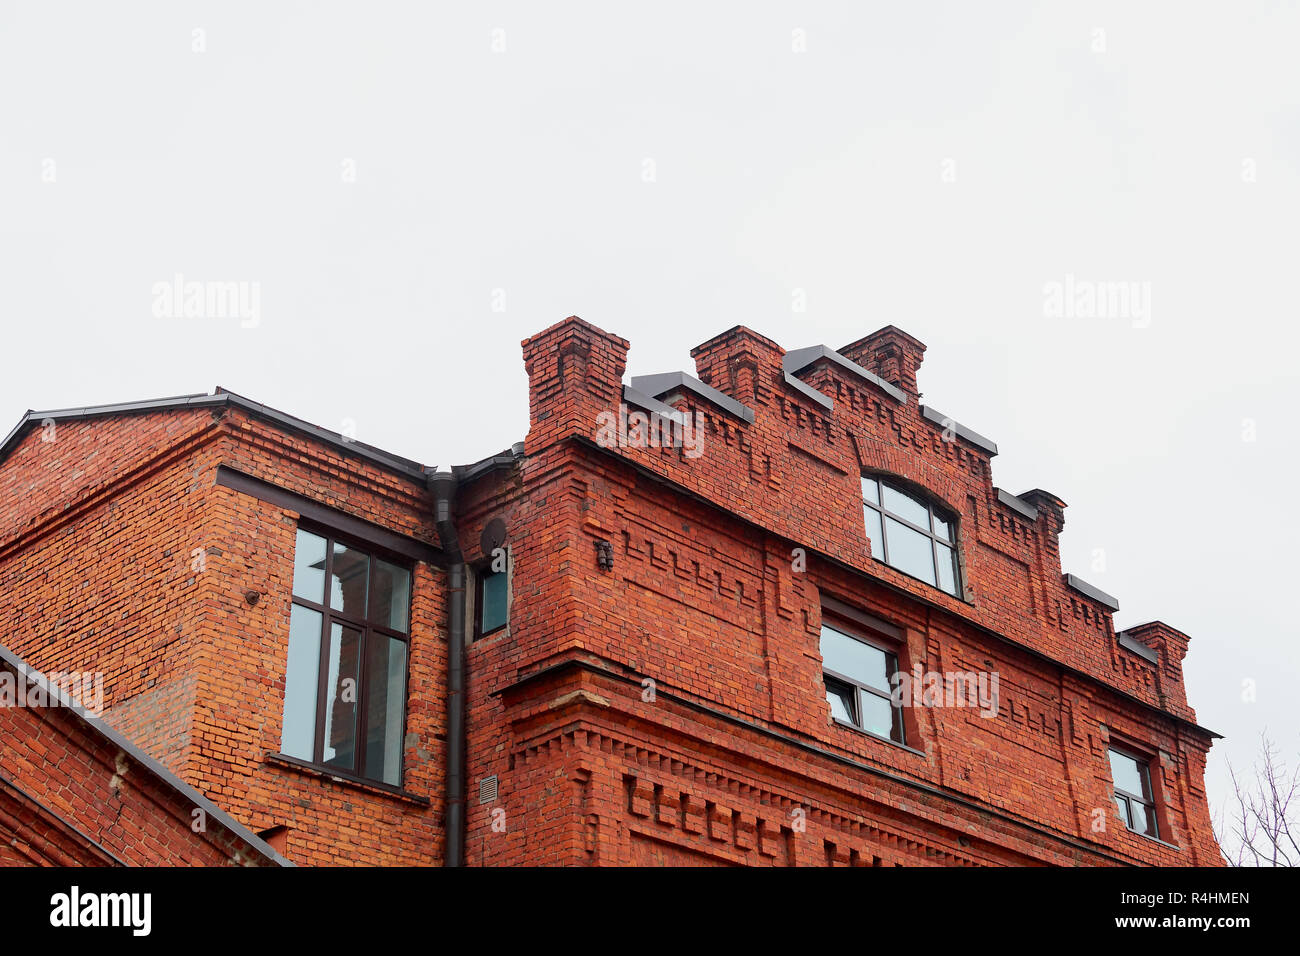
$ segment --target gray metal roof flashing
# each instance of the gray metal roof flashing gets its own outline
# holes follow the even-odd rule
[[[452,472],[460,482],[467,482],[473,480],[481,475],[496,469],[513,467],[523,456],[523,442],[513,445],[508,449],[497,454],[468,465],[456,465],[451,467]],[[425,470],[426,476],[437,472],[436,467]]]
[[[423,465],[314,425],[219,387],[213,394],[198,394],[143,401],[43,411],[28,411],[0,445],[0,464],[4,461],[31,428],[39,426],[46,421],[61,422],[129,414],[141,414],[186,408],[234,406],[265,420],[313,438],[348,454],[365,459],[423,484],[425,474]]]
[[[783,370],[790,376],[796,376],[799,372],[818,361],[828,360],[880,389],[895,400],[903,404],[907,404],[907,395],[902,390],[859,365],[853,362],[838,352],[824,345],[816,345],[785,353],[783,360]]]
[[[786,384],[823,407],[829,411],[833,410],[834,400],[796,377],[790,371],[783,371],[783,376]]]
[[[225,812],[99,718],[89,716],[84,709],[68,697],[57,683],[51,684],[42,673],[29,666],[21,657],[6,647],[0,644],[0,660],[9,666],[22,678],[43,686],[49,699],[57,701],[60,708],[70,711],[100,736],[109,741],[173,790],[200,809],[264,857],[281,866],[291,867],[296,865],[277,852],[258,836],[236,821]]]
[[[230,404],[270,421],[307,435],[339,449],[366,459],[409,477],[423,484],[425,475],[424,466],[420,463],[385,451],[376,447],[348,438],[338,433],[325,429],[232,392],[218,388],[217,397],[228,397]]]
[[[1080,593],[1108,607],[1113,611],[1118,611],[1120,606],[1117,599],[1083,580],[1072,573],[1065,573],[1066,585]]]
[[[1120,646],[1134,653],[1153,664],[1157,664],[1159,659],[1158,651],[1124,632],[1118,632],[1117,641]]]
[[[753,423],[755,414],[753,410],[720,391],[708,385],[684,372],[677,371],[635,377],[631,379],[629,387],[642,394],[658,399],[674,391],[686,390],[716,405],[749,424]]]
[[[625,403],[639,407],[647,411],[653,412],[670,421],[684,426],[686,421],[685,414],[657,399],[629,385],[625,385],[623,389],[623,396]]]
[[[951,427],[957,436],[976,446],[993,457],[999,453],[996,443],[939,412],[930,406],[922,405],[921,409],[922,417],[946,429]]]
[[[999,502],[1017,512],[1030,521],[1036,521],[1038,517],[1038,509],[1034,506],[1000,488],[996,488],[997,498]]]

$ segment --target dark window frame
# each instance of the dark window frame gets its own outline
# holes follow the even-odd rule
[[[506,570],[492,573],[490,559],[472,568],[475,580],[473,640],[476,641],[497,634],[509,627],[511,559],[507,551],[506,560]],[[486,633],[482,629],[482,617],[484,605],[484,584],[487,579],[498,574],[506,576],[506,612],[504,622]]]
[[[1128,806],[1127,814],[1121,814],[1127,830],[1132,833],[1158,840],[1163,840],[1159,818],[1159,803],[1151,770],[1155,758],[1153,754],[1111,740],[1107,745],[1107,763],[1111,778],[1113,794],[1116,800],[1123,798]],[[1150,795],[1144,796],[1121,789],[1114,779],[1114,771],[1110,764],[1110,755],[1111,751],[1134,761]],[[1130,821],[1134,819],[1133,803],[1150,809],[1150,818],[1154,832],[1150,833],[1133,826]]]
[[[902,746],[909,746],[901,704],[895,704],[891,693],[886,693],[851,676],[827,667],[823,661],[823,680],[825,686],[828,679],[853,691],[852,722],[848,724],[832,715],[832,721],[877,739],[886,740]],[[892,684],[892,676],[900,671],[902,665],[899,645],[883,637],[876,636],[841,615],[832,616],[823,611],[822,626],[881,651],[886,657],[886,681]],[[885,700],[891,708],[891,732],[888,738],[865,728],[862,717],[863,712],[861,696],[864,692]]]
[[[863,507],[872,509],[880,515],[882,558],[877,559],[898,571],[954,597],[962,598],[964,591],[958,541],[959,523],[958,516],[944,507],[935,505],[930,497],[916,493],[887,475],[876,473],[863,473],[860,479],[874,481],[877,487],[878,503],[861,496]],[[933,584],[912,574],[890,561],[886,518],[891,519],[925,536],[930,540],[931,562],[935,580]],[[884,489],[886,485],[892,490],[926,509],[928,528],[923,528],[904,516],[887,509],[884,503]],[[940,584],[940,566],[939,545],[943,545],[951,550],[954,589],[949,591]],[[945,538],[936,529],[936,521],[942,521],[949,526],[949,537]]]
[[[404,786],[405,762],[404,744],[409,716],[412,614],[415,592],[415,563],[409,558],[369,541],[352,536],[317,521],[300,518],[296,531],[300,530],[323,538],[326,542],[323,605],[293,593],[292,579],[290,583],[291,603],[320,614],[322,622],[316,691],[316,711],[312,760],[282,754],[287,759],[302,763],[326,773],[363,783],[400,789]],[[396,784],[364,774],[369,723],[366,704],[369,666],[367,650],[371,633],[395,639],[405,645],[405,670],[403,676],[401,746]],[[409,583],[406,610],[407,632],[402,632],[332,607],[329,600],[335,543],[367,555],[369,563],[366,601],[367,615],[374,609],[377,577],[373,564],[377,559],[407,571]],[[325,725],[328,707],[329,653],[332,642],[331,627],[332,622],[361,633],[357,678],[357,716],[355,730],[356,743],[351,770],[324,761]]]

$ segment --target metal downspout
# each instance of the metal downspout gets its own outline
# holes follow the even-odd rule
[[[466,744],[465,701],[465,607],[466,567],[454,521],[454,504],[458,481],[451,472],[438,472],[430,475],[428,483],[435,496],[435,518],[441,545],[450,560],[448,571],[448,662],[446,691],[448,714],[446,793],[444,819],[444,867],[464,866],[465,844],[465,763]]]

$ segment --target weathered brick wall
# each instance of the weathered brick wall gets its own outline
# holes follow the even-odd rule
[[[417,483],[232,409],[222,412],[171,411],[58,425],[53,443],[31,432],[0,470],[0,481],[21,497],[5,502],[4,527],[18,529],[0,541],[0,617],[9,647],[42,670],[90,670],[104,673],[105,720],[256,832],[285,826],[286,855],[298,863],[437,864],[442,854],[441,813],[445,759],[445,574],[422,562],[414,568],[404,795],[290,768],[266,759],[279,751],[297,515],[215,484],[218,465],[227,465],[327,506],[437,546],[430,499]],[[250,606],[249,591],[262,598]]]
[[[783,381],[779,345],[739,328],[695,349],[699,377],[755,410],[750,424],[686,390],[666,400],[706,421],[704,454],[692,459],[679,449],[599,448],[593,440],[600,413],[618,410],[628,342],[571,319],[524,342],[532,416],[524,460],[466,482],[458,492],[459,536],[468,560],[481,562],[480,532],[492,517],[504,520],[511,562],[509,626],[468,648],[467,861],[472,865],[574,863],[876,865],[1218,863],[1202,781],[1209,736],[1193,724],[1180,673],[1188,637],[1159,623],[1129,632],[1160,654],[1156,665],[1118,645],[1109,608],[1065,585],[1057,545],[1065,505],[1044,491],[1025,495],[1037,519],[998,500],[988,451],[921,417],[916,401],[917,343],[905,336],[856,342],[848,351],[907,391],[907,403],[833,363],[814,364],[801,379],[836,401],[830,411]],[[1,620],[39,666],[102,667],[111,674],[109,718],[253,830],[287,827],[287,857],[309,863],[441,863],[446,737],[446,580],[442,569],[421,563],[415,576],[403,795],[283,766],[267,757],[279,749],[297,513],[215,484],[220,464],[436,547],[431,498],[419,482],[238,410],[128,416],[60,430],[57,461],[32,433],[0,471],[0,483],[33,499],[6,508],[0,545]],[[896,626],[905,669],[996,671],[1001,684],[996,718],[960,708],[909,708],[906,748],[832,723],[826,702],[819,642],[823,603],[835,599]],[[893,473],[958,513],[965,594],[955,598],[869,558],[857,478],[864,469]],[[1106,748],[1112,736],[1156,750],[1162,837],[1176,849],[1126,831],[1114,813]],[[477,784],[496,774],[499,797],[480,804]],[[598,568],[597,542],[610,541],[614,568]]]
[[[0,865],[269,865],[272,860],[158,777],[147,766],[87,725],[71,710],[60,707],[0,706]],[[9,680],[21,680],[15,670],[0,665]]]
[[[31,535],[59,527],[58,519],[82,503],[95,500],[96,493],[115,487],[124,480],[135,480],[168,459],[182,454],[216,427],[211,409],[178,409],[162,413],[109,416],[50,423],[32,430],[3,462],[0,473],[0,548],[20,533]]]
[[[782,382],[779,346],[741,329],[696,349],[699,376],[756,411],[749,425],[688,391],[667,400],[681,410],[702,412],[709,426],[704,453],[693,460],[680,449],[595,448],[598,415],[617,408],[627,342],[573,319],[524,342],[533,416],[519,492],[490,478],[464,496],[466,540],[491,516],[506,516],[514,565],[510,629],[471,648],[470,862],[945,863],[1218,863],[1202,783],[1209,736],[1192,725],[1180,678],[1186,638],[1162,627],[1138,637],[1162,652],[1156,667],[1117,644],[1109,608],[1065,586],[1057,546],[1065,506],[1043,491],[1026,497],[1039,511],[1033,520],[997,500],[988,453],[921,418],[912,393],[908,404],[825,362],[803,378],[836,400],[831,413]],[[996,718],[959,708],[913,708],[906,749],[830,722],[819,647],[822,600],[829,596],[900,627],[903,663],[931,670],[997,671],[1002,684]],[[858,477],[864,469],[888,472],[916,485],[959,515],[966,599],[951,597],[871,559],[862,521]],[[1117,734],[1157,750],[1162,837],[1177,849],[1126,831],[1114,813],[1106,741]],[[496,803],[477,806],[475,781],[492,773],[501,781]],[[595,543],[613,542],[614,569],[598,570]],[[556,666],[570,660],[586,662],[609,677]],[[794,569],[793,548],[807,552],[807,569]],[[644,700],[646,678],[654,680],[656,699]]]
[[[420,562],[413,579],[407,719],[404,755],[406,796],[268,761],[280,748],[297,514],[220,487],[209,502],[205,538],[221,555],[209,559],[210,597],[201,627],[206,647],[195,719],[198,744],[194,767],[197,785],[257,831],[279,826],[288,827],[285,855],[296,862],[339,865],[437,865],[442,855],[441,807],[443,802],[445,755],[445,574]],[[264,596],[250,608],[244,595],[251,590]],[[291,484],[293,468],[286,464],[280,484]],[[321,478],[320,491],[309,496],[320,499],[327,487]]]
[[[40,670],[91,671],[103,674],[106,719],[182,776],[188,756],[197,662],[196,627],[203,597],[194,555],[202,514],[199,502],[219,428],[210,412],[180,410],[59,424],[48,442],[45,430],[31,432],[0,468],[0,481],[5,489],[0,548],[0,625],[5,645]]]

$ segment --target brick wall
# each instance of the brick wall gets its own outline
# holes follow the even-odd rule
[[[503,520],[509,557],[510,624],[467,649],[467,862],[472,865],[677,863],[783,865],[1218,864],[1202,780],[1211,734],[1195,725],[1180,673],[1189,638],[1157,621],[1128,634],[1158,653],[1155,663],[1119,643],[1108,604],[1069,585],[1059,564],[1065,503],[1040,489],[1010,503],[995,487],[989,447],[921,414],[916,379],[925,346],[887,328],[843,350],[872,376],[820,359],[796,374],[834,407],[786,381],[779,344],[739,327],[694,349],[698,378],[754,411],[752,423],[689,387],[661,398],[705,423],[702,455],[679,448],[602,447],[595,439],[600,414],[618,410],[629,342],[572,318],[523,342],[532,420],[522,460],[466,478],[458,492],[458,532],[467,560],[481,564],[480,534],[490,519]],[[446,578],[436,562],[415,567],[403,793],[393,793],[278,763],[297,512],[216,483],[220,466],[437,548],[431,498],[421,481],[235,407],[125,416],[61,425],[54,443],[32,430],[0,469],[0,486],[18,497],[0,519],[0,621],[38,667],[98,667],[108,673],[108,719],[255,832],[284,827],[285,855],[304,863],[441,864],[446,727]],[[996,717],[961,708],[910,707],[905,747],[832,722],[826,701],[819,642],[824,608],[837,603],[887,622],[905,669],[995,672],[1001,681]],[[951,596],[870,558],[858,482],[864,470],[888,473],[958,515],[964,593]],[[1111,740],[1151,750],[1162,842],[1126,831],[1115,813],[1106,752]],[[498,796],[479,802],[479,783],[495,775]],[[614,567],[602,570],[596,554],[608,541]]]
[[[1217,864],[1202,779],[1210,735],[1198,727],[1182,693],[1183,636],[1161,625],[1134,635],[1162,652],[1156,666],[1117,644],[1110,607],[1066,585],[1057,546],[1065,505],[1045,491],[1027,495],[1022,509],[1002,502],[993,483],[990,451],[924,418],[914,399],[919,352],[908,337],[862,343],[854,354],[906,391],[907,403],[834,362],[818,362],[800,377],[835,402],[830,410],[785,384],[779,345],[738,328],[695,349],[699,378],[755,411],[751,424],[688,389],[663,397],[675,409],[704,416],[707,442],[698,458],[679,448],[597,447],[597,421],[621,400],[627,341],[572,318],[523,342],[533,417],[517,494],[504,482],[464,498],[467,540],[493,515],[507,519],[514,568],[510,629],[471,648],[471,783],[494,773],[500,782],[497,802],[469,808],[472,862],[909,864],[1080,863]],[[913,708],[906,748],[831,722],[825,698],[819,637],[825,600],[837,599],[900,628],[902,661],[931,670],[996,671],[1002,684],[996,718],[957,708]],[[894,475],[959,515],[965,595],[955,598],[869,558],[858,480],[864,470]],[[1106,747],[1113,738],[1152,749],[1163,843],[1127,831],[1115,814]],[[598,569],[598,540],[613,543],[614,570]]]
[[[132,748],[120,744],[74,710],[61,706],[14,704],[18,697],[8,697],[0,710],[0,865],[114,866],[167,865],[172,866],[275,865],[277,861],[269,849],[221,821],[207,806],[192,799]],[[20,686],[26,702],[33,686],[26,678],[26,670],[0,660],[0,676],[10,693]]]
[[[174,771],[185,775],[194,705],[193,687],[198,667],[197,623],[203,599],[193,551],[199,547],[205,472],[213,467],[212,443],[219,438],[218,424],[208,410],[168,412],[57,424],[53,431],[33,430],[0,467],[5,505],[0,525],[0,625],[6,645],[38,669],[102,672],[108,721],[118,723],[132,739]]]
[[[203,529],[205,545],[219,553],[208,562],[209,595],[200,627],[205,647],[197,718],[202,742],[196,754],[195,783],[257,831],[287,826],[285,856],[304,863],[341,865],[438,865],[443,851],[441,824],[445,758],[445,574],[441,569],[418,563],[413,581],[403,795],[268,761],[280,748],[297,514],[226,488],[212,488]],[[334,455],[306,440],[295,439],[237,415],[219,454],[223,463],[336,509],[436,543],[431,502],[421,490]],[[246,601],[249,590],[263,596],[254,607]]]
[[[445,739],[443,570],[421,563],[414,568],[404,794],[397,794],[276,763],[268,756],[279,752],[297,514],[215,484],[218,466],[233,467],[330,507],[437,546],[430,501],[422,486],[231,409],[163,412],[58,424],[53,442],[31,431],[0,468],[0,482],[15,495],[0,524],[11,531],[0,542],[0,619],[10,648],[42,670],[87,670],[104,674],[104,719],[255,832],[284,827],[285,855],[296,862],[350,864],[438,864],[442,857],[441,816]]]

